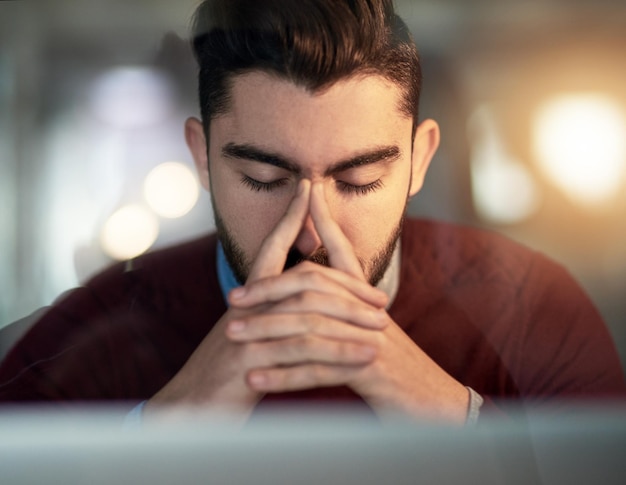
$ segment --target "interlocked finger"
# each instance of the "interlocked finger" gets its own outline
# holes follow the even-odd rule
[[[299,365],[315,362],[333,365],[355,365],[369,363],[375,358],[377,350],[374,346],[355,342],[331,339],[310,335],[282,339],[251,343],[247,347],[249,359],[248,365],[251,367],[264,368]]]
[[[280,275],[268,277],[258,282],[252,282],[246,285],[245,293],[240,290],[229,295],[229,301],[231,305],[243,308],[250,307],[263,302],[278,302],[298,292],[315,290],[334,296],[340,296],[350,300],[363,302],[378,308],[384,308],[388,301],[387,294],[360,279],[356,279],[342,271],[332,268],[322,267],[318,264],[305,261]]]
[[[244,342],[274,340],[297,336],[314,335],[322,337],[345,341],[360,342],[366,344],[376,344],[380,335],[378,329],[369,329],[353,325],[346,325],[335,320],[316,313],[284,313],[280,314],[261,314],[243,318],[229,322],[226,332],[227,337],[231,340],[237,342]]]
[[[291,202],[284,216],[263,242],[253,265],[246,283],[253,282],[271,276],[279,275],[283,270],[289,250],[295,241],[305,220],[308,210],[310,194],[310,181],[303,179],[299,182],[297,194]]]
[[[291,367],[281,367],[269,369],[256,369],[248,372],[247,381],[251,388],[261,392],[281,392],[301,390],[319,387],[326,387],[342,385],[356,378],[368,364],[354,365],[328,365],[321,363],[310,363]]]

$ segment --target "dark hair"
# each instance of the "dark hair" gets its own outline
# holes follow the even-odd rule
[[[417,126],[419,96],[421,85],[421,71],[417,50],[407,26],[394,12],[392,0],[206,0],[197,9],[193,25],[193,50],[199,65],[199,99],[202,118],[207,134],[210,121],[214,116],[228,111],[231,81],[235,75],[255,70],[259,70],[278,75],[315,92],[321,91],[341,79],[359,74],[378,74],[400,86],[404,94],[400,110],[413,118],[414,127]]]

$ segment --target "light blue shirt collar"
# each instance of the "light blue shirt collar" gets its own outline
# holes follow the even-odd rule
[[[400,242],[398,240],[391,263],[384,276],[377,286],[380,289],[386,292],[389,296],[389,302],[386,308],[390,307],[398,291],[400,276],[400,259],[401,255],[400,246]],[[216,254],[218,279],[223,296],[228,307],[228,295],[231,290],[241,285],[237,280],[225,256],[221,242],[218,241]]]
[[[231,290],[241,285],[237,280],[232,269],[225,256],[221,242],[218,241],[216,255],[218,281],[226,304],[228,307],[228,295]]]

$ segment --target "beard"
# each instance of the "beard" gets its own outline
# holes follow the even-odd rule
[[[253,262],[248,260],[243,250],[226,226],[213,200],[214,218],[218,237],[222,245],[227,260],[238,282],[243,285],[247,280]],[[375,287],[383,277],[390,264],[401,233],[404,217],[404,210],[403,215],[384,245],[368,263],[360,258],[358,258],[361,267],[370,284]],[[326,248],[321,248],[311,255],[305,256],[293,246],[288,254],[283,271],[287,270],[304,261],[309,261],[323,266],[330,267],[328,253]]]

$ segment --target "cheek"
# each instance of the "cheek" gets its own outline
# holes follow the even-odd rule
[[[347,200],[339,198],[333,211],[333,216],[352,245],[357,256],[367,260],[379,252],[386,243],[402,217],[406,204],[406,195],[409,187],[402,184],[392,190],[390,186],[378,193],[362,197],[352,197]]]
[[[224,221],[225,226],[251,262],[254,259],[262,242],[275,226],[284,213],[289,202],[289,196],[274,197],[267,194],[254,192],[238,183],[221,184],[221,187],[228,187],[228,190],[221,191],[216,187],[214,191],[214,197],[220,213]]]

